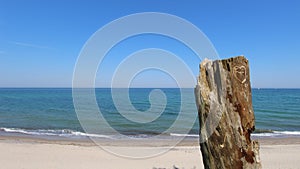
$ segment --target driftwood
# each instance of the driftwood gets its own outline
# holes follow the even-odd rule
[[[222,60],[213,61],[205,60],[200,64],[200,73],[197,85],[195,89],[195,94],[199,117],[200,127],[200,146],[204,165],[206,169],[238,169],[247,168],[260,169],[261,165],[259,155],[259,145],[257,141],[251,141],[250,134],[254,131],[255,127],[254,114],[252,104],[252,99],[250,81],[248,60],[242,56],[238,56],[238,57]]]

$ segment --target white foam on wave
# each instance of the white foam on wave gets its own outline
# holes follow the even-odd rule
[[[80,132],[79,131],[75,131],[67,129],[57,130],[50,130],[52,129],[47,130],[43,129],[33,130],[28,130],[16,128],[0,128],[0,131],[2,131],[10,133],[18,133],[31,135],[48,136],[58,136],[69,137],[80,136],[89,137],[106,138],[111,138],[110,136],[106,135],[93,134]]]
[[[199,135],[193,134],[180,134],[174,133],[170,133],[171,136],[184,137],[199,137]]]
[[[115,136],[87,133],[71,130],[70,129],[54,130],[48,129],[50,130],[40,129],[34,130],[15,128],[0,128],[0,132],[3,131],[9,133],[18,133],[30,135],[45,136],[51,136],[72,137],[85,137],[104,138],[115,139]],[[273,132],[259,133],[252,133],[251,136],[258,137],[276,137],[295,136],[299,136],[300,138],[300,131],[271,131]],[[199,135],[195,134],[188,134],[170,133],[170,136],[177,137],[199,137]],[[146,135],[138,135],[137,138],[147,138]]]
[[[274,131],[274,133],[284,134],[289,135],[300,135],[300,131]]]
[[[252,133],[251,136],[262,137],[268,137],[285,136],[300,136],[300,131],[272,131],[274,132],[258,133]],[[182,134],[172,133],[169,135],[173,136],[182,137],[199,137],[199,135],[193,134]]]
[[[262,137],[268,137],[277,136],[273,134],[275,133],[252,133],[251,136]]]
[[[263,137],[267,137],[282,136],[300,136],[300,131],[274,131],[271,133],[253,133],[250,135],[254,136]]]

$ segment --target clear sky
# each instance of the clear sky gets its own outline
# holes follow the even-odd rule
[[[113,20],[126,15],[141,12],[160,12],[172,14],[188,20],[204,32],[218,51],[220,58],[226,58],[238,55],[245,55],[250,62],[252,87],[285,88],[300,88],[300,2],[295,0],[281,1],[277,0],[231,1],[210,1],[156,0],[97,0],[93,1],[75,0],[18,0],[0,0],[0,87],[71,87],[74,67],[81,48],[93,33],[106,24]],[[127,45],[119,44],[107,57],[99,68],[96,83],[100,87],[109,86],[108,75],[112,74],[114,67],[123,58],[136,50],[153,47],[168,50],[181,56],[184,61],[191,67],[193,73],[197,76],[199,60],[184,56],[193,54],[173,40],[153,35],[133,37],[127,40]],[[168,87],[169,83],[166,75],[152,71],[142,73],[134,79],[136,87],[155,86]]]

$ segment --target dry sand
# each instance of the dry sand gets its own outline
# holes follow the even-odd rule
[[[145,169],[156,169],[160,168],[173,169],[175,165],[177,168],[192,169],[199,169],[203,168],[199,147],[197,143],[191,144],[192,143],[181,144],[163,154],[151,158],[135,159],[120,157],[107,152],[91,143],[83,143],[60,141],[43,141],[35,139],[30,139],[7,137],[0,137],[0,168],[7,169],[92,169]],[[299,138],[289,138],[291,139],[264,140],[260,140],[261,144],[261,160],[264,169],[295,169],[300,168],[300,149]],[[122,144],[119,146],[113,146],[114,148],[129,152],[140,151],[137,147],[129,146],[129,142],[127,147]],[[165,147],[144,145],[146,146],[138,146],[150,151],[155,150],[167,150]]]

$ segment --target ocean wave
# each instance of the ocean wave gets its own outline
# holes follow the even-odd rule
[[[182,134],[174,133],[170,133],[170,136],[183,137],[199,137],[199,135],[195,134]]]
[[[264,132],[266,133],[261,132],[259,133],[255,133],[251,134],[252,136],[265,137],[273,137],[280,136],[278,137],[283,136],[300,136],[300,131],[270,131],[268,132]]]
[[[299,136],[300,138],[300,131],[281,131],[265,130],[258,130],[260,131],[255,131],[255,132],[251,134],[251,136],[258,137],[284,137],[295,136]],[[199,135],[195,134],[183,134],[171,133],[170,136],[181,137],[199,137]]]
[[[123,138],[123,137],[111,135],[107,135],[95,134],[81,132],[68,129],[52,130],[54,129],[30,129],[10,128],[6,128],[2,127],[1,129],[0,127],[0,132],[13,133],[30,135],[37,136],[48,136],[69,137],[80,137],[78,138],[85,137],[101,138],[114,139],[118,139]],[[300,131],[282,131],[262,130],[256,130],[255,132],[251,134],[251,136],[258,137],[280,137],[299,136],[300,138]],[[200,136],[197,134],[187,134],[175,133],[171,133],[166,135],[162,135],[163,137],[167,136],[176,137],[182,137],[197,138]],[[152,138],[150,137],[154,135],[152,134],[144,134],[138,133],[140,134],[130,135],[126,135],[128,134],[123,135],[125,139],[126,138]]]
[[[266,132],[264,132],[252,133],[251,136],[258,137],[278,137],[295,136],[300,136],[300,131],[274,131],[266,130]],[[199,135],[193,134],[181,134],[171,133],[170,136],[181,137],[199,137]]]
[[[256,134],[259,133],[273,133],[274,131],[270,129],[255,129],[254,133]]]
[[[9,133],[17,133],[30,135],[45,136],[53,136],[70,137],[88,137],[105,138],[111,138],[111,137],[107,135],[93,134],[85,133],[68,129],[55,130],[49,129],[48,130],[44,129],[39,129],[33,130],[14,128],[0,128],[0,131],[3,131]]]

